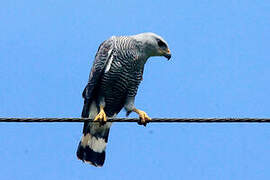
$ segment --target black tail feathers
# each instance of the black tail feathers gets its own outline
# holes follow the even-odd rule
[[[105,150],[101,152],[96,152],[94,151],[88,146],[83,147],[80,142],[78,146],[77,153],[77,157],[84,162],[89,163],[97,167],[102,167],[104,163],[105,159]]]
[[[84,128],[84,133],[80,142],[78,146],[77,153],[77,157],[84,162],[91,164],[95,166],[99,167],[103,166],[105,159],[105,152],[106,146],[108,139],[111,123],[106,123],[105,125],[101,126],[97,123],[90,123],[86,122]]]

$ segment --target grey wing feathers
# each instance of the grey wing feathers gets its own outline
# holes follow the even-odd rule
[[[93,97],[94,96],[96,92],[94,91],[98,89],[100,79],[104,72],[104,70],[108,61],[113,53],[113,40],[111,39],[107,39],[109,40],[104,41],[99,47],[95,57],[89,77],[88,83],[85,88],[82,95],[84,99],[84,105],[83,110],[81,116],[85,118],[88,118],[89,116],[89,110]]]

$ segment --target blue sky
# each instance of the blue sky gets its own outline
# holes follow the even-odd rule
[[[270,77],[269,45],[270,39],[270,3],[265,0],[258,1],[244,0],[233,1],[229,0],[209,1],[175,1],[74,1],[54,0],[40,1],[28,0],[24,1],[11,0],[1,2],[0,11],[0,71],[1,77],[0,92],[0,117],[80,117],[83,101],[80,95],[86,83],[95,53],[100,43],[112,35],[129,35],[144,32],[155,32],[166,39],[172,52],[171,62],[159,56],[148,60],[145,68],[144,79],[140,86],[136,101],[137,107],[143,109],[152,117],[270,117],[269,81]],[[78,123],[0,123],[0,159],[1,179],[100,179],[199,179],[205,180],[228,179],[270,179],[268,167],[270,159],[270,133],[268,124],[150,124],[145,128],[133,123],[114,123],[110,133],[106,161],[103,168],[96,168],[78,161],[75,155],[76,149],[81,136],[82,124]],[[125,115],[121,112],[119,118]]]

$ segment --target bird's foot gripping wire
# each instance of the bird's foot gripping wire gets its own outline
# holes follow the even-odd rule
[[[97,114],[94,120],[95,121],[97,121],[101,124],[99,125],[104,125],[107,121],[106,113],[105,112],[103,107],[101,106],[100,105],[100,110],[99,114]]]
[[[147,124],[147,122],[151,121],[151,118],[146,114],[147,113],[143,111],[135,108],[134,109],[133,111],[137,113],[139,116],[140,120],[138,122],[139,125],[143,125],[146,126]]]

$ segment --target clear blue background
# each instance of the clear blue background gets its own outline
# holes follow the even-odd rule
[[[172,52],[171,62],[161,57],[151,58],[146,65],[143,81],[139,89],[136,101],[137,107],[143,109],[152,117],[270,117],[269,81],[270,77],[270,3],[266,0],[257,1],[249,0],[227,0],[211,1],[207,0],[169,1],[85,1],[48,0],[44,1],[24,0],[10,0],[0,2],[0,117],[80,117],[83,101],[81,94],[86,83],[95,53],[100,43],[112,35],[129,35],[144,32],[154,32],[166,38]],[[95,168],[76,159],[75,152],[81,136],[82,123],[0,123],[0,178],[6,180],[29,179],[27,180],[70,179],[188,179],[212,180],[223,179],[238,180],[269,179],[270,145],[270,126],[265,124],[150,124],[145,128],[133,123],[115,123],[111,130],[104,168]],[[123,118],[124,113],[118,115]]]

